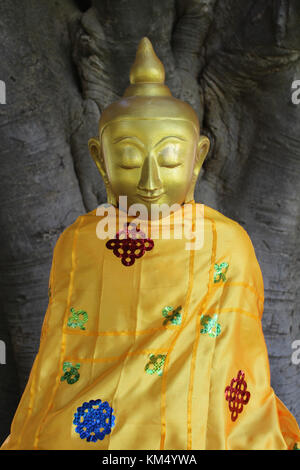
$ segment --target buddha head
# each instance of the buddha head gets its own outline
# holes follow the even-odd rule
[[[156,55],[149,39],[143,38],[139,45],[134,63],[130,72],[130,85],[126,90],[123,97],[109,106],[103,111],[99,123],[99,136],[89,140],[89,150],[105,183],[108,203],[118,207],[119,196],[127,196],[127,205],[144,204],[149,211],[152,204],[163,205],[183,204],[193,200],[195,184],[204,160],[209,150],[209,139],[205,136],[201,136],[198,117],[190,105],[173,97],[168,87],[164,84],[165,74],[163,65]]]

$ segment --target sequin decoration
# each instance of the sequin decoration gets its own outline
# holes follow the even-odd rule
[[[216,272],[214,274],[214,283],[216,283],[220,281],[221,280],[226,281],[226,277],[225,275],[228,269],[229,265],[227,262],[223,262],[223,263],[214,265],[214,268]]]
[[[239,370],[237,378],[232,378],[230,386],[227,386],[225,390],[225,397],[229,404],[229,409],[231,412],[231,420],[234,421],[237,419],[239,413],[241,413],[244,405],[248,404],[250,397],[250,393],[247,389],[247,384],[244,379],[245,375],[244,371]]]
[[[163,322],[164,327],[169,322],[172,324],[176,325],[180,325],[182,320],[182,316],[180,312],[182,308],[181,306],[177,307],[174,311],[174,307],[170,306],[166,306],[162,311],[162,315],[166,318],[165,319]]]
[[[160,376],[161,376],[163,372],[163,368],[166,356],[167,355],[163,355],[159,354],[158,355],[150,354],[149,357],[150,361],[146,364],[145,369],[146,372],[151,375],[156,373]]]
[[[294,450],[300,450],[300,447],[298,447],[297,443],[295,443],[293,449]]]
[[[84,330],[86,329],[84,325],[88,320],[88,316],[87,312],[83,310],[79,310],[77,311],[73,308],[70,309],[72,315],[69,317],[67,325],[68,326],[72,328],[81,328],[79,329]]]
[[[128,222],[124,224],[124,229],[117,233],[116,238],[108,240],[106,243],[107,248],[113,251],[113,254],[121,259],[122,264],[126,266],[130,266],[134,264],[136,259],[140,258],[144,255],[146,251],[149,251],[153,249],[154,243],[152,239],[146,237],[145,233],[140,230],[134,223]]]
[[[61,378],[60,380],[62,381],[66,380],[68,384],[73,384],[77,382],[80,376],[78,369],[80,368],[80,364],[75,364],[75,366],[70,362],[64,362],[63,367],[64,374]]]
[[[73,424],[76,425],[75,431],[79,434],[81,439],[86,439],[87,442],[95,442],[99,440],[103,440],[105,436],[111,433],[111,429],[115,424],[115,417],[113,414],[113,409],[109,405],[107,401],[103,402],[99,399],[95,400],[92,400],[88,402],[84,402],[82,406],[78,408],[74,416]]]
[[[201,315],[200,320],[201,318],[201,325],[205,326],[199,332],[203,334],[207,334],[211,337],[217,337],[221,332],[221,325],[217,322],[218,318],[218,314],[214,314],[212,318],[208,315]]]

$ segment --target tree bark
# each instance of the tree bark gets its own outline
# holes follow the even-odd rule
[[[263,327],[270,358],[272,384],[276,393],[300,421],[300,404],[297,400],[300,383],[299,367],[291,362],[293,340],[300,339],[298,272],[300,259],[298,238],[300,230],[300,152],[299,147],[300,107],[291,102],[291,84],[300,74],[300,4],[295,0],[236,1],[198,0],[98,0],[91,1],[3,0],[0,4],[0,36],[2,53],[0,79],[6,82],[7,105],[0,105],[1,171],[1,192],[0,273],[1,297],[0,338],[7,344],[7,363],[0,368],[0,442],[9,432],[9,424],[27,380],[39,343],[40,330],[47,305],[47,288],[53,248],[59,234],[81,214],[91,210],[106,199],[104,185],[88,152],[87,140],[97,134],[99,116],[105,107],[122,95],[128,84],[129,70],[141,37],[148,36],[166,69],[166,82],[175,96],[190,103],[198,113],[203,133],[210,138],[212,145],[197,184],[196,200],[212,207],[242,224],[251,237],[263,274],[265,285],[265,305]]]

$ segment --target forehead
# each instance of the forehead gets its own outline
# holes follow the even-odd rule
[[[113,121],[107,124],[107,125],[103,131],[102,138],[112,140],[127,136],[127,137],[134,136],[146,143],[152,143],[164,137],[170,136],[175,137],[180,137],[186,140],[190,141],[198,138],[197,132],[192,122],[182,119],[167,119],[165,118],[161,119],[155,118],[157,119],[128,119]]]

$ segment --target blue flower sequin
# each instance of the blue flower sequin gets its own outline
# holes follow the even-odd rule
[[[95,400],[92,400],[88,402],[84,402],[82,406],[78,408],[74,416],[73,424],[76,425],[75,431],[79,434],[81,439],[85,439],[89,442],[95,442],[98,440],[103,440],[106,434],[110,434],[112,428],[115,424],[115,416],[113,416],[113,409],[109,405],[107,401],[103,402],[99,399]]]

